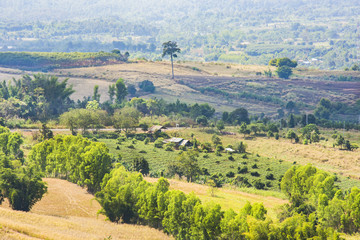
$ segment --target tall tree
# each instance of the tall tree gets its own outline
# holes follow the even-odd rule
[[[177,57],[177,54],[175,53],[180,53],[181,49],[179,48],[178,47],[176,42],[169,41],[162,44],[163,48],[163,52],[162,57],[166,57],[164,56],[169,55],[171,59],[172,69],[172,79],[174,79],[173,61],[174,60],[172,59]]]
[[[96,85],[94,86],[94,90],[92,99],[98,101],[96,102],[100,102],[100,98],[99,87],[100,86]]]
[[[115,89],[116,103],[121,104],[125,98],[127,96],[128,92],[123,79],[121,77],[120,80],[119,78],[115,84]]]

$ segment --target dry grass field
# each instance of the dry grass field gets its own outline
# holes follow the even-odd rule
[[[55,179],[45,179],[48,185],[48,193],[37,203],[29,213],[18,211],[14,211],[9,208],[6,201],[0,207],[0,239],[57,239],[61,240],[84,239],[134,239],[132,240],[145,239],[151,240],[160,239],[172,239],[172,238],[157,230],[144,226],[140,226],[124,224],[117,224],[105,221],[105,217],[101,215],[97,216],[97,212],[100,208],[100,206],[93,196],[89,194],[83,189],[76,185],[63,180]]]

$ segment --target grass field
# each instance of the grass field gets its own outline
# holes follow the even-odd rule
[[[208,153],[200,153],[198,159],[198,163],[201,169],[206,168],[210,175],[215,174],[221,174],[225,177],[229,172],[233,172],[237,176],[247,178],[250,184],[253,184],[255,180],[260,180],[263,184],[268,183],[269,185],[265,189],[279,191],[279,181],[281,177],[293,164],[285,161],[280,163],[279,160],[264,157],[259,157],[255,154],[248,153],[246,154],[232,154],[233,160],[229,159],[230,155],[223,152],[221,156],[216,156],[214,152]],[[136,157],[143,157],[148,161],[151,170],[150,175],[158,177],[162,173],[166,174],[168,164],[176,159],[181,151],[177,150],[169,151],[165,151],[164,148],[155,148],[153,143],[146,145],[142,141],[130,140],[118,145],[116,140],[108,139],[99,139],[99,141],[105,142],[109,148],[111,153],[115,156],[121,155],[122,159],[120,162],[125,162],[131,165],[131,161]],[[238,174],[238,168],[245,168],[249,169],[244,173]],[[267,174],[273,174],[274,178],[270,180],[266,179]],[[227,177],[225,182],[230,182],[236,178],[232,177]],[[204,179],[199,179],[200,183],[206,180]],[[243,183],[239,182],[239,186],[244,186]],[[253,173],[258,173],[258,176],[251,174]],[[208,138],[212,138],[210,134]],[[133,147],[135,148],[129,148],[129,146]]]
[[[342,181],[338,184],[342,187],[346,189],[354,185],[360,187],[360,150],[350,151],[339,150],[338,148],[333,148],[332,145],[333,140],[330,136],[332,131],[323,132],[328,141],[320,141],[319,143],[306,145],[293,143],[288,139],[280,138],[278,141],[273,138],[262,137],[248,138],[244,138],[242,134],[238,134],[238,128],[228,128],[227,131],[231,131],[237,133],[236,135],[230,135],[222,136],[223,145],[232,144],[239,141],[243,141],[247,144],[249,153],[258,154],[262,157],[264,157],[276,162],[282,160],[285,162],[293,164],[295,162],[302,165],[310,163],[321,169],[332,172],[337,173]],[[196,135],[194,136],[201,141],[210,141],[210,135],[201,129],[192,129],[188,128],[178,132],[179,135],[185,138],[189,138],[192,133]],[[360,139],[360,132],[353,131],[350,135],[350,140],[356,143],[358,143]],[[337,131],[343,134],[346,139],[348,134],[348,133],[340,131]],[[285,134],[287,130],[285,128],[280,135]],[[347,179],[347,177],[351,177],[351,179]]]
[[[94,196],[89,194],[83,189],[76,185],[63,180],[55,179],[45,179],[48,185],[48,193],[33,208],[29,213],[11,210],[5,201],[0,207],[0,239],[57,239],[61,240],[106,239],[131,239],[135,240],[142,239],[147,239],[152,240],[159,239],[172,239],[172,238],[157,230],[148,227],[124,224],[117,224],[105,221],[105,217],[101,215],[97,216],[97,212],[101,207],[95,199],[94,201]]]

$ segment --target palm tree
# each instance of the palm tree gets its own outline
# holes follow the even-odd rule
[[[165,55],[170,55],[171,59],[172,69],[172,79],[174,79],[173,61],[174,60],[172,59],[177,57],[177,54],[175,53],[180,53],[181,50],[178,47],[176,42],[168,41],[169,42],[165,42],[162,44],[163,48],[163,52],[162,57],[167,56]]]

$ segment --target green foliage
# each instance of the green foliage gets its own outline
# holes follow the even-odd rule
[[[123,79],[121,78],[120,78],[116,81],[115,86],[115,100],[117,104],[121,104],[124,100],[125,98],[128,94],[128,92]]]
[[[136,109],[131,107],[125,107],[119,110],[116,110],[112,118],[114,127],[119,130],[124,130],[127,135],[130,131],[135,131],[137,126],[138,126],[140,116],[140,112]]]
[[[292,74],[292,69],[290,67],[286,66],[280,66],[282,67],[278,67],[276,71],[277,75],[281,78],[288,79]]]
[[[144,91],[147,92],[154,93],[155,91],[155,87],[153,83],[154,82],[152,82],[148,80],[145,80],[139,83],[139,88]]]
[[[281,190],[288,196],[291,203],[291,208],[296,212],[300,213],[309,214],[314,211],[315,211],[320,199],[323,195],[329,199],[332,199],[337,189],[334,184],[336,179],[335,177],[314,167],[310,165],[305,166],[297,167],[295,166],[288,170],[281,181]]]
[[[337,236],[337,233],[330,229],[326,231],[322,228],[313,216],[295,215],[287,218],[280,223],[275,223],[266,217],[267,212],[262,203],[256,203],[252,205],[248,202],[237,214],[232,209],[222,212],[220,205],[212,205],[204,206],[199,199],[193,194],[185,195],[183,192],[176,190],[169,191],[169,183],[165,178],[160,178],[156,184],[151,184],[143,180],[141,174],[131,173],[127,172],[123,166],[113,170],[105,176],[102,186],[102,190],[96,193],[96,198],[102,207],[100,212],[106,215],[108,219],[114,222],[134,223],[145,224],[162,230],[178,239],[260,239],[278,239],[285,240],[289,236],[297,237],[295,239],[306,239],[320,236],[325,238]],[[353,216],[356,217],[356,211],[357,207],[355,207]]]
[[[59,82],[58,77],[41,74],[36,74],[31,77],[28,75],[24,75],[20,80],[13,79],[13,83],[8,83],[4,82],[0,84],[0,95],[4,100],[0,102],[0,110],[5,118],[16,117],[38,119],[45,119],[53,116],[57,116],[66,111],[71,104],[70,96],[75,92],[67,83],[68,79]]]
[[[81,186],[86,186],[89,192],[94,193],[100,190],[100,185],[105,174],[110,171],[111,163],[111,159],[108,148],[103,143],[93,142],[80,136],[70,136],[56,135],[54,138],[35,145],[32,149],[29,154],[28,160],[38,171],[43,172],[48,176],[55,177],[61,177],[71,182],[79,184]]]
[[[203,127],[207,126],[208,125],[208,121],[207,117],[202,115],[202,116],[197,117],[196,120],[197,124],[198,124]]]
[[[29,211],[36,202],[40,200],[47,190],[46,184],[42,181],[41,176],[32,169],[21,168],[17,169],[14,167],[4,155],[0,155],[0,204],[4,198],[8,199],[11,206],[13,210]]]
[[[103,125],[107,124],[108,120],[108,114],[103,110],[81,109],[73,109],[68,112],[63,113],[60,117],[60,122],[65,125],[69,128],[73,135],[75,135],[77,129],[82,129],[83,134],[90,128],[97,129],[101,128]]]
[[[236,109],[230,113],[227,119],[227,123],[228,122],[238,125],[239,123],[239,125],[243,123],[249,124],[250,122],[248,114],[248,111],[244,108],[239,108],[237,109]]]
[[[2,153],[1,152],[7,156],[9,156],[13,159],[21,160],[22,162],[24,161],[23,157],[24,153],[21,149],[21,144],[23,143],[23,139],[21,135],[17,132],[11,133],[9,129],[5,127],[0,126],[0,154]]]
[[[219,131],[223,131],[221,130],[225,129],[225,126],[223,121],[221,120],[216,123],[216,127]]]
[[[148,175],[149,173],[149,165],[147,161],[144,157],[135,157],[131,166],[130,171],[140,172],[143,175]]]
[[[113,60],[122,61],[126,61],[125,57],[121,55],[112,53],[98,52],[73,52],[69,53],[65,52],[2,52],[0,55],[0,65],[4,66],[13,67],[15,66],[23,69],[40,70],[51,70],[55,68],[68,67],[80,67],[86,66],[101,65],[109,61]]]

